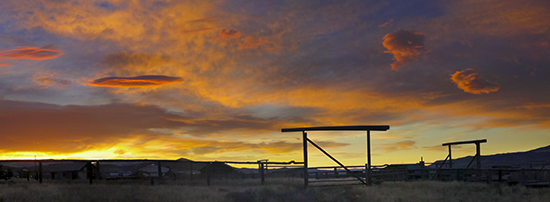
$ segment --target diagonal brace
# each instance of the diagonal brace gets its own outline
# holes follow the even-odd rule
[[[348,172],[358,179],[360,181],[366,186],[367,186],[366,182],[364,181],[359,177],[354,174],[345,166],[337,160],[324,150],[308,138],[307,137],[307,141],[310,143],[322,152],[327,156],[337,163],[338,164]]]

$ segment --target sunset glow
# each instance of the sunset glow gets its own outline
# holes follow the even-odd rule
[[[262,1],[220,0],[206,1],[124,0],[57,1],[51,0],[31,1],[2,0],[0,8],[0,159],[145,159],[173,159],[251,161],[266,159],[273,161],[302,161],[302,142],[300,133],[282,133],[280,128],[353,125],[391,125],[390,131],[372,132],[373,165],[418,162],[422,156],[426,162],[444,159],[447,154],[442,142],[487,139],[482,149],[483,155],[527,150],[550,145],[550,4],[541,0],[375,1]],[[345,164],[365,165],[365,132],[310,132],[309,137]],[[310,147],[310,166],[334,165],[332,160]],[[474,147],[456,146],[456,157],[473,155]]]

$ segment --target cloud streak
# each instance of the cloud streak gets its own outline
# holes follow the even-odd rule
[[[232,39],[239,39],[241,36],[241,32],[237,31],[238,30],[226,29],[228,30],[225,29],[221,30],[218,36],[214,38],[210,39],[210,41],[225,40]]]
[[[39,61],[53,59],[59,57],[59,56],[64,54],[62,51],[58,50],[49,49],[32,47],[21,47],[15,49],[0,51],[0,60],[11,59],[18,59],[37,60]],[[10,65],[5,63],[0,63],[0,66],[5,66]]]
[[[97,79],[91,82],[88,82],[88,85],[92,86],[103,87],[143,87],[158,86],[171,84],[180,83],[184,81],[181,77],[174,77],[159,75],[142,75],[144,76],[128,77],[108,77]]]
[[[416,146],[414,146],[416,142],[411,140],[406,140],[408,141],[402,141],[391,144],[382,143],[379,145],[383,146],[382,149],[386,153],[398,151],[407,150],[416,148]]]
[[[467,70],[458,71],[451,75],[451,79],[458,87],[466,92],[473,94],[486,94],[496,92],[501,88],[495,84],[484,79],[474,70],[470,68],[466,69]]]
[[[391,65],[392,70],[396,71],[400,68],[406,66],[415,61],[423,53],[428,52],[424,46],[425,37],[419,32],[402,30],[387,34],[383,38],[383,46],[389,50],[383,53],[390,53],[394,55],[395,62]]]

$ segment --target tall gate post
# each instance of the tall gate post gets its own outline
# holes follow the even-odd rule
[[[39,166],[38,177],[39,183],[42,183],[43,179],[43,175],[42,170],[43,172],[42,167],[42,161],[39,161]]]
[[[451,146],[449,143],[448,147],[449,153],[449,168],[452,168],[452,155],[451,150]]]
[[[302,130],[303,134],[303,149],[304,167],[304,187],[307,188],[308,186],[309,181],[308,180],[309,176],[308,171],[308,158],[307,141],[307,132],[303,131]]]
[[[371,166],[372,168],[371,159],[371,155],[370,138],[370,130],[367,130],[367,158],[368,156],[367,162],[368,160],[366,168],[367,185],[372,185]]]

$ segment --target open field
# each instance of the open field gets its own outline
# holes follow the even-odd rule
[[[358,186],[336,187],[321,187],[304,190],[300,181],[293,182],[286,180],[276,181],[272,179],[268,184],[263,186],[257,185],[257,181],[239,182],[233,183],[229,181],[219,182],[214,186],[198,186],[180,185],[176,183],[161,183],[151,186],[144,182],[131,184],[111,183],[102,182],[91,185],[87,184],[83,181],[75,183],[47,183],[41,184],[31,181],[17,181],[13,184],[0,183],[0,202],[22,201],[35,202],[41,201],[82,202],[160,201],[166,202],[171,201],[511,201],[550,201],[550,188],[539,189],[527,188],[520,186],[514,186],[479,183],[419,181],[411,182],[389,182],[369,187]]]

